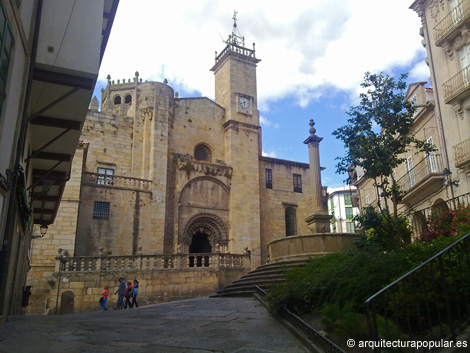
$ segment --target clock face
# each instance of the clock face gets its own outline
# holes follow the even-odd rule
[[[239,104],[241,108],[246,109],[250,107],[250,98],[245,96],[240,96],[239,99]]]

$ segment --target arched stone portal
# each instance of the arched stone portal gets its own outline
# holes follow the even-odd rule
[[[212,249],[211,245],[208,238],[207,234],[206,234],[202,232],[199,232],[193,235],[191,243],[189,247],[189,253],[210,253]]]
[[[226,252],[228,244],[228,233],[227,228],[223,221],[218,216],[207,213],[202,213],[193,217],[188,221],[183,233],[181,241],[183,248],[183,252],[196,253],[219,252]]]

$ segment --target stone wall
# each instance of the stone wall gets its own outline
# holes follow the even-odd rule
[[[296,215],[296,234],[309,234],[310,232],[304,219],[311,213],[310,196],[311,186],[310,181],[309,168],[308,164],[300,163],[265,157],[261,157],[259,166],[260,184],[261,236],[261,240],[262,258],[266,261],[267,249],[268,244],[276,239],[282,238],[286,238],[286,232],[285,211],[287,207],[291,207],[295,209]],[[293,192],[293,174],[300,174],[302,178],[302,193]],[[265,169],[272,169],[272,189],[266,187],[265,174]]]
[[[151,191],[143,191],[102,186],[96,184],[92,186],[84,185],[82,191],[79,218],[77,229],[77,242],[75,252],[76,256],[97,256],[102,248],[105,254],[114,255],[135,255],[139,250],[144,253],[163,253],[163,235],[154,232],[151,221],[153,209],[152,195]],[[93,212],[94,202],[106,201],[110,203],[109,219],[93,219]]]
[[[314,234],[298,236],[292,236],[285,238],[275,240],[268,245],[268,249],[271,262],[279,261],[302,260],[321,255],[349,250],[354,247],[353,241],[358,235],[354,233],[317,233],[319,234]]]
[[[62,294],[71,290],[74,297],[74,312],[81,312],[102,310],[98,303],[102,291],[105,285],[109,286],[110,295],[107,308],[115,307],[118,296],[113,294],[117,291],[118,285],[117,278],[122,277],[127,281],[132,281],[136,278],[139,282],[139,292],[138,301],[139,305],[147,305],[178,300],[212,295],[249,271],[250,265],[249,255],[208,254],[198,266],[197,255],[192,263],[189,255],[184,255],[173,257],[148,256],[142,255],[134,257],[57,257],[55,272],[49,272],[46,280],[38,284],[34,298],[26,309],[27,314],[54,314],[57,308],[60,314]],[[191,262],[194,267],[187,267]],[[62,264],[59,268],[59,260]]]

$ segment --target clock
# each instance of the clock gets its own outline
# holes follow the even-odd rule
[[[239,103],[240,107],[244,109],[248,109],[249,108],[251,103],[251,99],[249,97],[245,96],[240,96],[238,102],[239,100]]]

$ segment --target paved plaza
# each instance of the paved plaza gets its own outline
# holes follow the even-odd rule
[[[260,303],[251,298],[198,298],[119,311],[113,310],[57,316],[12,316],[0,331],[0,352],[41,353],[111,352],[116,353],[144,352],[155,353],[192,353],[215,352],[260,353],[272,352],[285,353],[305,353],[309,351],[291,332],[275,319],[271,317]]]

